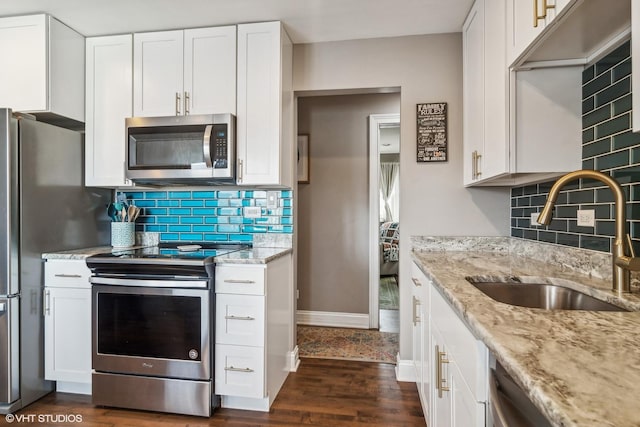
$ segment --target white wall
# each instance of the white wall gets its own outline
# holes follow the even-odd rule
[[[462,184],[462,41],[461,33],[320,43],[294,46],[294,91],[320,91],[325,90],[391,87],[401,87],[401,157],[400,190],[401,194],[400,217],[401,246],[400,253],[400,311],[401,315],[400,352],[401,359],[411,358],[410,235],[509,235],[509,189],[465,189]],[[416,103],[448,102],[448,162],[440,164],[416,162]]]

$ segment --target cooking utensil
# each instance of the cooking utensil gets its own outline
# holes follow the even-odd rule
[[[123,206],[122,209],[120,211],[120,217],[122,222],[125,222],[127,214],[127,212],[125,208]]]
[[[110,217],[113,222],[117,221],[116,217],[117,217],[118,212],[114,204],[115,203],[109,203],[107,211],[108,216]]]
[[[133,222],[133,218],[136,210],[136,207],[132,205],[129,205],[127,209],[127,221],[129,222]]]
[[[136,207],[135,206],[135,210],[133,215],[130,220],[132,222],[134,222],[136,220],[140,213],[140,208]]]

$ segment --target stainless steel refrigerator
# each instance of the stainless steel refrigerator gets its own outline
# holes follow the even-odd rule
[[[10,413],[25,406],[51,391],[54,384],[44,380],[44,349],[42,304],[44,263],[41,258],[42,253],[108,244],[109,239],[108,219],[105,208],[111,198],[111,191],[104,189],[88,189],[83,186],[84,151],[82,134],[26,118],[13,117],[11,109],[0,109],[0,212],[0,413]]]

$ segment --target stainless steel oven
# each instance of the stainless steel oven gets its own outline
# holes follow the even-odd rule
[[[173,245],[158,247],[126,250],[92,256],[86,260],[92,271],[92,401],[98,405],[207,416],[219,405],[219,399],[214,394],[213,382],[215,298],[214,287],[215,257],[246,246],[203,248],[199,245],[188,245],[184,251]]]
[[[142,280],[139,286],[93,286],[93,298],[92,309],[96,314],[93,327],[93,367],[96,371],[158,376],[186,379],[207,380],[211,378],[211,289],[194,289],[145,287]],[[96,278],[93,283],[100,283],[100,278]]]

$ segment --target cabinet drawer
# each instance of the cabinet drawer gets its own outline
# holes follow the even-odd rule
[[[92,288],[89,279],[91,274],[90,270],[87,266],[85,260],[48,260],[45,264],[45,286],[52,287]]]
[[[219,294],[216,299],[216,343],[255,346],[261,347],[264,346],[265,327],[265,300],[264,296],[252,295]]]
[[[264,348],[260,347],[234,346],[235,345],[216,344],[215,349],[215,393],[221,395],[259,398],[263,398],[266,394],[265,389],[264,352]]]
[[[466,325],[457,315],[436,288],[431,287],[431,321],[433,326],[441,332],[443,342],[447,346],[450,360],[456,364],[468,386],[474,394],[477,400],[481,402],[486,401],[487,392],[486,388],[487,380],[487,350],[483,343],[475,338]]]
[[[244,294],[247,295],[265,295],[265,281],[266,269],[264,265],[239,266],[223,265],[216,266],[215,279],[215,289],[216,293]]]

